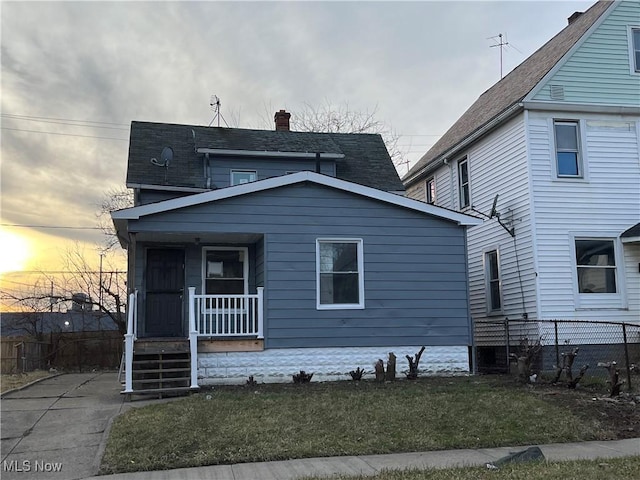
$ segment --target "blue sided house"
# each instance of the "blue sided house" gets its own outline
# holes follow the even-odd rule
[[[466,227],[482,223],[476,217],[404,197],[404,189],[380,135],[295,132],[289,129],[290,114],[282,110],[275,114],[276,129],[270,131],[139,122],[132,122],[126,186],[134,190],[134,206],[111,214],[122,246],[128,250],[129,326],[126,337],[125,394],[194,389],[206,384],[244,382],[250,376],[262,382],[288,382],[301,370],[314,374],[314,380],[348,378],[348,372],[360,367],[372,374],[375,361],[393,352],[401,359],[427,346],[420,366],[424,372],[469,372],[473,331],[469,312]]]

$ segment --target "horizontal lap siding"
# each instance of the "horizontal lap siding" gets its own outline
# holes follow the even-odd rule
[[[574,103],[636,106],[640,104],[640,75],[631,74],[628,33],[628,25],[640,26],[640,2],[635,0],[622,2],[614,8],[605,20],[543,87],[534,99],[546,101],[553,100],[550,95],[550,85],[560,85],[564,87],[564,101]]]
[[[132,223],[132,227],[147,231],[236,232],[264,234],[264,251],[256,249],[256,259],[264,264],[266,320],[266,344],[267,348],[351,346],[388,346],[412,344],[439,345],[468,345],[470,341],[468,313],[464,229],[453,223],[349,193],[311,184],[299,184],[157,215]],[[364,251],[365,310],[316,310],[316,239],[331,237],[362,238]]]
[[[553,178],[553,143],[552,120],[554,114],[541,112],[531,115],[530,129],[532,174],[534,183],[541,313],[539,318],[550,319],[554,318],[633,321],[637,322],[640,316],[637,271],[639,260],[637,246],[622,245],[622,255],[631,266],[618,265],[621,282],[620,287],[625,287],[627,299],[625,309],[621,310],[620,301],[593,303],[589,308],[576,304],[576,278],[575,267],[572,261],[571,234],[598,237],[617,237],[626,229],[640,221],[640,147],[637,137],[639,117],[598,114],[571,115],[572,119],[583,120],[586,150],[585,161],[588,176],[586,181],[557,180]]]

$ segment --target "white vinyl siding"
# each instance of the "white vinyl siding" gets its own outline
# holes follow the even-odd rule
[[[553,163],[550,159],[553,151],[553,119],[557,114],[541,112],[529,112],[529,131],[535,217],[540,312],[539,317],[545,319],[563,318],[572,319],[602,319],[602,309],[617,310],[615,314],[607,313],[607,319],[638,321],[638,305],[632,306],[625,296],[625,286],[628,275],[622,275],[623,247],[616,242],[618,293],[593,296],[593,294],[578,294],[575,249],[575,238],[606,238],[617,239],[624,230],[637,223],[640,209],[640,148],[638,141],[638,117],[601,114],[580,114],[585,153],[588,158],[589,182],[570,182],[554,180]]]

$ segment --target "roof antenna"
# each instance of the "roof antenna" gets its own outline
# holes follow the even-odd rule
[[[217,95],[212,95],[210,99],[210,104],[211,110],[215,112],[214,116],[208,126],[211,126],[216,119],[217,121],[217,127],[220,127],[220,119],[222,119],[227,127],[229,126],[226,120],[222,115],[220,109],[221,105],[221,101]]]
[[[503,42],[503,34],[499,32],[498,36],[490,37],[489,38],[499,43],[494,44],[489,46],[490,48],[495,47],[500,47],[500,78],[503,79],[503,48],[509,44],[506,38],[506,34]]]

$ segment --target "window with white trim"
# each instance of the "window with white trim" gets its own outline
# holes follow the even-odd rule
[[[469,178],[468,161],[466,157],[458,161],[458,172],[459,194],[459,201],[460,209],[462,209],[470,206],[470,185]]]
[[[208,295],[225,295],[248,294],[248,249],[245,247],[205,247],[203,250],[203,292]]]
[[[575,238],[575,244],[576,262],[578,286],[578,293],[581,294],[614,294],[618,292],[617,279],[617,271],[615,249],[615,243],[613,239]]]
[[[436,178],[432,177],[427,180],[425,184],[425,188],[426,194],[425,193],[426,202],[430,204],[435,204],[436,198],[436,188],[435,179]]]
[[[632,72],[640,73],[640,27],[630,27],[630,42],[631,66]]]
[[[316,239],[317,295],[317,309],[349,309],[364,308],[363,243],[361,239]]]
[[[486,289],[487,297],[487,309],[489,313],[502,311],[502,298],[501,283],[499,261],[499,255],[497,250],[486,251],[484,257]]]
[[[231,186],[243,184],[253,182],[257,180],[257,172],[254,170],[231,170],[231,175],[230,184]]]
[[[569,177],[567,178],[583,178],[582,158],[580,148],[580,134],[578,121],[560,120],[554,120],[554,125],[556,174],[558,178]]]

